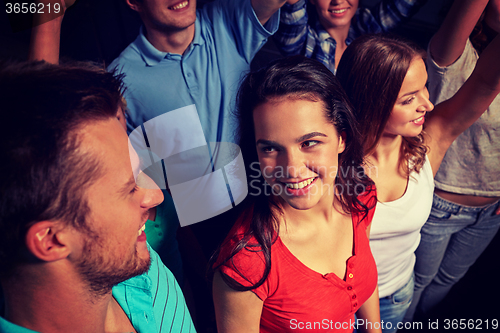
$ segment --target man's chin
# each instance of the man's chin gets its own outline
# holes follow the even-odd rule
[[[135,271],[137,274],[133,275],[136,276],[141,275],[147,272],[149,269],[151,265],[151,260],[149,254],[147,259],[140,259],[138,263],[137,267]]]
[[[102,255],[92,256],[87,256],[77,263],[77,268],[83,279],[89,284],[90,290],[95,296],[101,296],[109,293],[114,286],[129,279],[147,272],[151,264],[149,252],[147,248],[143,251],[137,251],[125,262],[110,261],[106,261]],[[88,252],[93,254],[93,251]]]
[[[149,249],[146,242],[140,242],[136,243],[135,256],[139,262],[147,262],[147,267],[146,272],[148,268],[149,269],[151,259]],[[144,264],[138,263],[138,267],[143,265]]]

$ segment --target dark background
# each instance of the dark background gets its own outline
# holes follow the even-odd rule
[[[141,22],[137,14],[129,9],[124,0],[78,0],[75,5],[69,8],[63,21],[61,41],[61,56],[77,60],[90,60],[108,65],[137,36]],[[428,40],[438,27],[451,0],[428,0],[427,4],[406,24],[401,27],[397,32],[418,42],[422,47],[426,46]],[[5,5],[0,1],[3,7],[0,13],[0,58],[11,58],[26,59],[30,33],[29,29],[13,33],[5,9]],[[280,56],[271,40],[258,54],[257,61],[264,63]],[[360,0],[360,4],[369,6],[379,1],[377,0]],[[211,0],[198,0],[198,5],[202,5]],[[4,0],[4,2],[17,1],[21,0]]]
[[[136,38],[140,24],[140,18],[127,7],[124,0],[80,0],[69,9],[63,22],[61,41],[61,59],[89,60],[107,65],[131,42]],[[444,332],[444,319],[489,320],[500,319],[500,306],[496,303],[500,296],[500,289],[498,282],[500,259],[500,234],[498,234],[484,253],[461,281],[453,289],[433,315],[431,321],[439,320],[439,330],[427,330],[428,320],[423,320],[424,329],[417,331]],[[414,40],[424,48],[444,17],[452,0],[429,0],[418,14],[395,32]],[[4,8],[0,12],[0,59],[18,59],[23,60],[27,58],[30,30],[13,32]],[[271,39],[258,54],[252,65],[259,66],[280,56]],[[360,0],[361,4],[369,5],[377,2],[377,0]],[[197,327],[199,332],[205,332],[204,327]],[[488,331],[483,323],[481,331]]]

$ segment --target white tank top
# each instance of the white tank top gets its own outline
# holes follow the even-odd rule
[[[402,197],[391,202],[377,203],[373,219],[371,224],[370,243],[371,250],[376,262],[378,273],[379,298],[391,295],[406,284],[412,276],[415,262],[415,253],[420,241],[420,230],[429,216],[432,206],[434,186],[433,172],[427,156],[425,162],[419,173],[411,172],[406,191]]]

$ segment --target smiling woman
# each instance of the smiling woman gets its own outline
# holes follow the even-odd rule
[[[318,18],[323,27],[328,31],[333,28],[333,29],[345,27],[349,28],[352,20],[358,8],[359,2],[358,0],[351,0],[340,2],[335,3],[330,0],[311,0],[311,2],[315,7],[318,14]]]
[[[391,0],[377,1],[367,8],[365,2],[357,0],[288,0],[286,5],[281,9],[280,28],[274,36],[277,46],[283,54],[288,55],[302,54],[310,58],[318,60],[335,73],[337,67],[344,51],[351,42],[363,34],[387,32],[392,30],[412,17],[427,0]]]
[[[381,320],[387,324],[384,328],[384,333],[395,332],[411,302],[413,291],[413,267],[415,258],[414,253],[420,239],[419,232],[430,211],[432,201],[433,181],[433,171],[439,158],[438,149],[433,147],[428,155],[422,131],[426,113],[434,110],[426,88],[427,74],[422,58],[424,54],[415,46],[399,40],[379,35],[367,35],[357,39],[349,46],[340,62],[337,75],[355,108],[364,145],[367,165],[377,169],[377,176],[373,178],[377,188],[378,202],[375,211],[370,237],[370,246],[377,265]]]
[[[267,178],[264,174],[265,182],[272,186],[275,193],[280,193],[280,197],[291,207],[301,210],[313,208],[317,205],[331,206],[334,199],[334,194],[336,173],[328,172],[338,167],[338,156],[345,148],[345,142],[324,114],[325,107],[323,102],[288,97],[274,98],[256,107],[253,114],[258,157],[261,167],[273,170]],[[280,172],[286,166],[287,173]]]
[[[413,271],[415,263],[415,253],[420,241],[420,230],[431,212],[435,176],[448,148],[458,135],[468,128],[484,111],[500,91],[500,67],[497,60],[493,60],[498,54],[500,39],[496,39],[483,54],[470,78],[454,96],[434,107],[430,101],[426,86],[427,76],[422,52],[410,42],[378,34],[361,36],[348,47],[339,64],[337,76],[355,108],[356,118],[360,120],[361,137],[364,144],[365,158],[368,167],[376,168],[377,176],[372,178],[376,185],[378,201],[373,219],[370,238],[370,246],[377,264],[381,320],[392,325],[385,326],[384,333],[395,332],[411,303],[413,294]],[[431,111],[430,115],[425,119],[426,113]]]
[[[303,57],[294,57],[280,60],[257,72],[248,75],[240,88],[238,97],[239,141],[252,185],[260,188],[259,195],[247,197],[244,211],[214,258],[214,299],[219,332],[293,332],[295,323],[326,323],[325,332],[338,330],[351,333],[354,323],[354,313],[359,310],[358,317],[379,323],[375,264],[368,245],[367,232],[374,211],[369,209],[375,204],[375,193],[371,189],[372,181],[362,171],[362,150],[352,110],[343,91],[334,75],[320,63]],[[257,179],[250,171],[252,165],[258,161],[261,171]],[[343,172],[352,169],[360,172]]]

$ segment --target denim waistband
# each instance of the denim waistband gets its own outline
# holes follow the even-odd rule
[[[493,203],[487,205],[481,206],[467,206],[458,204],[447,200],[440,197],[434,193],[433,202],[433,207],[436,207],[438,209],[456,214],[460,212],[465,213],[479,213],[491,209],[495,209],[500,203],[500,199]]]

